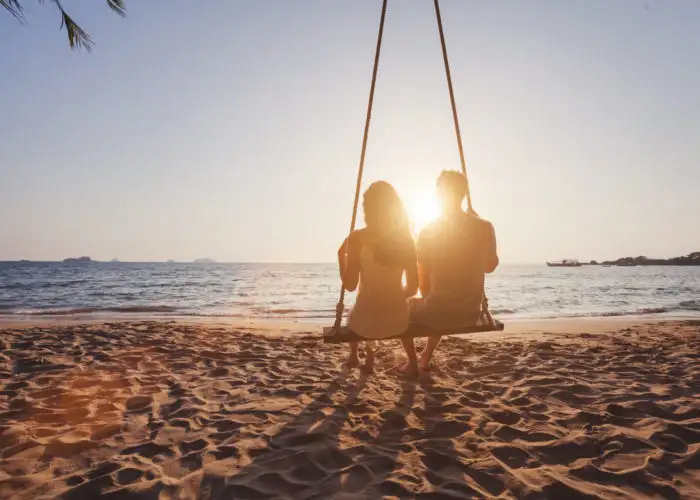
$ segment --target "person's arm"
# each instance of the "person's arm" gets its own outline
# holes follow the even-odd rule
[[[406,278],[406,284],[404,288],[405,295],[409,298],[415,296],[418,290],[418,272],[416,250],[413,240],[411,239],[409,243],[410,246],[407,260],[407,264],[405,268]]]
[[[486,236],[487,240],[487,251],[485,265],[485,273],[492,273],[497,267],[499,263],[499,258],[497,252],[497,246],[495,232],[493,225],[490,223],[488,223]]]
[[[418,262],[417,266],[418,282],[418,286],[422,297],[426,297],[429,293],[431,284],[430,279],[430,266],[424,263]]]
[[[338,263],[339,274],[342,282],[345,267],[346,253],[347,252],[348,238],[346,238],[340,246],[337,253]]]
[[[342,282],[346,290],[353,291],[357,288],[359,281],[359,271],[360,273],[359,257],[361,246],[361,237],[359,231],[354,231],[342,244],[338,251],[338,257],[339,269]]]
[[[422,297],[426,297],[429,293],[431,287],[430,278],[431,271],[430,266],[430,260],[428,240],[428,237],[423,230],[419,236],[416,244],[417,260],[417,268],[418,286]]]

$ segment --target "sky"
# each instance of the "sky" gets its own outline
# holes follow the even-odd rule
[[[27,0],[25,26],[0,11],[0,260],[59,260],[73,255],[128,261],[189,260],[206,257],[220,261],[331,262],[348,231],[381,5],[381,0],[209,0],[200,2],[128,1],[126,20],[112,13],[104,2],[64,1],[64,5],[96,42],[93,53],[70,51],[55,9]],[[441,8],[475,209],[494,224],[502,262],[531,263],[564,258],[609,259],[631,255],[668,257],[700,250],[700,35],[700,3],[695,0],[571,0],[491,1],[441,0]],[[363,186],[380,179],[393,183],[418,220],[432,199],[440,170],[460,168],[433,5],[430,0],[389,0]]]

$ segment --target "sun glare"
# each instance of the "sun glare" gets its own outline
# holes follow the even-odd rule
[[[413,230],[417,233],[439,216],[439,206],[437,201],[434,197],[428,196],[413,196],[406,200],[407,210],[413,223]]]

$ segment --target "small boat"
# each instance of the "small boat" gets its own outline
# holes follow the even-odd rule
[[[548,261],[546,262],[547,266],[552,267],[581,267],[582,265],[578,260],[574,259],[563,259],[565,260],[552,262]]]

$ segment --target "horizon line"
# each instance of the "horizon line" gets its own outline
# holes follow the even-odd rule
[[[337,265],[336,261],[254,261],[250,260],[232,261],[222,261],[212,260],[208,262],[197,262],[194,260],[175,260],[171,261],[165,260],[119,260],[115,261],[107,260],[96,260],[92,259],[86,263],[99,263],[112,264],[127,263],[150,264],[156,263],[169,264],[273,264],[296,265],[305,265],[303,264],[317,265],[321,264],[328,265]],[[0,264],[5,263],[66,263],[62,260],[42,260],[20,259],[11,259],[9,260],[0,260]],[[535,265],[546,264],[546,260],[534,262],[508,262],[501,261],[499,265]]]

